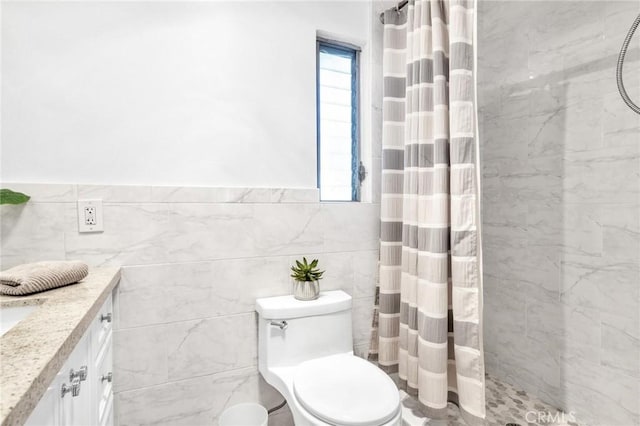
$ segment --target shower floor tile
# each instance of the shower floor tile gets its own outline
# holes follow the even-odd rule
[[[557,409],[530,396],[527,393],[487,375],[486,380],[486,426],[504,426],[508,424],[523,426],[537,425],[552,426],[567,425],[574,426],[578,424],[572,422]],[[404,391],[400,391],[402,403],[402,410],[403,426],[468,426],[460,416],[458,408],[450,402],[448,409],[448,419],[444,420],[429,419],[421,413],[418,401]]]

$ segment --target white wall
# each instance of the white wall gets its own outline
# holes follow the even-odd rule
[[[2,2],[2,181],[34,182],[312,188],[316,187],[315,75],[315,38],[318,30],[364,44],[370,37],[370,4],[365,2]]]
[[[322,289],[343,289],[354,296],[354,349],[359,355],[367,352],[376,279],[379,203],[318,203],[316,184],[315,103],[315,31],[365,45],[361,56],[362,74],[363,151],[372,168],[363,190],[375,202],[379,195],[380,145],[381,83],[375,84],[377,96],[371,96],[372,44],[380,49],[380,32],[372,43],[370,2],[260,2],[113,2],[2,2],[2,110],[1,179],[6,186],[33,196],[26,206],[0,206],[0,269],[38,260],[80,259],[93,266],[122,265],[123,276],[115,306],[119,311],[114,342],[117,424],[211,425],[224,408],[238,402],[259,400],[271,408],[283,398],[258,377],[254,298],[290,293],[288,269],[293,259],[304,255],[320,259],[327,271]],[[104,200],[104,233],[77,234],[76,199],[97,198]],[[288,410],[281,410],[269,423],[292,425]],[[189,326],[199,324],[195,334]]]

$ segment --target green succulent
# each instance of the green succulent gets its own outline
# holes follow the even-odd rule
[[[31,198],[27,195],[19,192],[15,192],[9,189],[0,189],[0,204],[22,204],[27,202]]]
[[[317,267],[318,263],[318,259],[314,259],[310,264],[304,256],[302,262],[296,260],[296,265],[291,267],[292,272],[294,273],[290,276],[297,281],[305,282],[303,281],[316,281],[321,279],[324,271],[320,271]]]

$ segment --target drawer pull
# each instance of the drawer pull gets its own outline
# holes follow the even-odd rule
[[[112,319],[112,313],[108,313],[106,314],[102,314],[100,317],[100,321],[102,322],[107,321],[105,322],[111,323]]]
[[[87,366],[82,366],[78,371],[74,371],[72,368],[70,371],[69,377],[71,381],[72,381],[77,378],[79,382],[87,380],[87,376],[88,368]]]
[[[66,383],[63,383],[61,389],[61,397],[64,398],[64,397],[67,393],[71,393],[73,398],[79,396],[80,392],[81,386],[79,379],[75,378],[71,381],[71,385],[67,385]]]
[[[107,381],[108,382],[112,382],[112,372],[110,372],[107,374],[102,376],[100,380],[101,380],[101,382]]]

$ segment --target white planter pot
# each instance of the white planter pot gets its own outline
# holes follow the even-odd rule
[[[318,281],[307,281],[303,282],[293,280],[293,294],[296,299],[305,301],[317,299],[319,295],[320,290]]]

